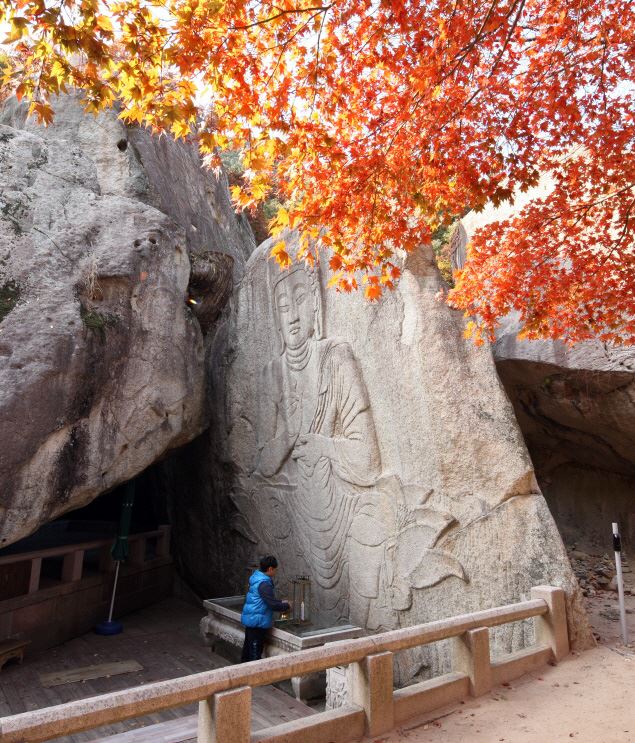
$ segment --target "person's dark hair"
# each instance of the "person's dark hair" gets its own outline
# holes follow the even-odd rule
[[[266,572],[270,568],[278,568],[278,561],[274,556],[270,555],[266,555],[260,559],[259,566],[261,572]]]

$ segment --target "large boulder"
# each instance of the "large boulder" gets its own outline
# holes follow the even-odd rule
[[[520,325],[515,314],[502,320],[493,349],[498,372],[512,403],[535,467],[540,486],[567,542],[588,549],[611,552],[611,522],[619,521],[626,545],[635,545],[635,348],[611,346],[597,341],[587,341],[570,346],[558,341],[546,340],[540,341],[518,340]],[[457,232],[456,263],[460,266],[466,243],[476,230],[513,215],[534,197],[547,197],[554,185],[548,178],[543,178],[537,187],[498,208],[489,207],[479,213],[473,212],[466,216]]]
[[[572,641],[582,646],[590,640],[577,586],[561,538],[535,481],[532,465],[511,407],[498,378],[489,348],[478,348],[463,338],[463,318],[434,299],[442,284],[432,256],[421,253],[408,257],[399,286],[376,304],[326,288],[326,271],[296,265],[282,274],[269,258],[271,242],[264,242],[250,258],[223,332],[224,351],[213,355],[211,376],[214,400],[207,458],[199,442],[182,461],[172,461],[172,481],[185,498],[172,516],[176,534],[187,534],[187,555],[179,556],[188,576],[201,593],[241,592],[247,568],[258,555],[269,552],[278,555],[280,592],[289,594],[295,574],[311,576],[313,618],[323,625],[348,619],[372,631],[408,625],[527,598],[531,586],[546,583],[566,588]],[[402,682],[421,670],[447,667],[447,649],[437,648],[421,660],[400,663]],[[521,648],[532,638],[529,625],[494,631],[496,648]],[[190,464],[205,461],[203,476]],[[289,234],[288,247],[293,253],[296,237]]]
[[[207,427],[204,332],[210,328],[231,292],[233,278],[254,246],[250,228],[233,214],[225,180],[203,172],[195,147],[122,125],[114,111],[87,117],[75,97],[58,98],[54,123],[45,129],[26,119],[26,107],[11,100],[0,113],[0,442],[0,546],[6,546],[64,512],[76,508],[141,472],[171,449],[191,440]],[[185,305],[189,295],[198,304]]]

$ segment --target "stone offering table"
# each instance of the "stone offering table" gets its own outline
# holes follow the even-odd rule
[[[240,620],[244,595],[204,600],[204,604],[208,615],[201,620],[201,633],[213,652],[232,656],[236,659],[238,651],[242,648],[244,637],[244,629]],[[296,626],[289,620],[276,622],[270,632],[264,651],[264,657],[275,656],[322,645],[330,642],[363,636],[364,632],[362,628],[349,624],[343,624],[325,627],[310,623]],[[304,701],[310,698],[324,696],[326,687],[325,673],[291,678],[291,682],[296,698]]]

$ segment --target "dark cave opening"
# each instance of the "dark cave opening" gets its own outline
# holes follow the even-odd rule
[[[123,499],[128,485],[127,481],[112,490],[102,494],[84,506],[69,512],[45,524],[32,534],[1,550],[0,556],[43,550],[70,544],[76,544],[116,537]],[[130,529],[131,534],[156,530],[160,525],[169,523],[168,514],[163,501],[158,494],[156,465],[152,465],[132,480],[135,486],[135,497]]]

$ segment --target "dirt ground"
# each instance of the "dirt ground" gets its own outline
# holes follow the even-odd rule
[[[419,720],[411,721],[388,736],[374,739],[376,743],[459,743],[606,743],[635,743],[635,595],[626,596],[629,647],[624,647],[621,642],[617,592],[599,591],[586,599],[588,612],[598,643],[597,648],[581,653],[574,653],[557,666],[547,666],[539,672],[529,674],[508,685],[498,687],[485,696],[438,710]],[[627,587],[635,594],[634,573],[629,573]]]

